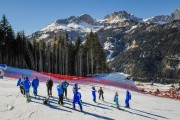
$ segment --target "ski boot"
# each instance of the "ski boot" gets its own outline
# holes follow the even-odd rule
[[[29,95],[27,95],[26,98],[27,103],[29,103],[31,100]]]

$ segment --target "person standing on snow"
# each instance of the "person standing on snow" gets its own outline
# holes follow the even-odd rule
[[[63,94],[65,99],[66,98],[67,100],[67,88],[69,85],[69,84],[66,80],[66,78],[63,83],[62,81]],[[64,96],[64,94],[65,94],[65,95]]]
[[[52,98],[52,92],[53,82],[50,76],[49,79],[48,79],[46,84],[47,88],[47,92],[48,96],[51,96]]]
[[[114,97],[114,101],[116,104],[116,108],[119,109],[121,109],[119,107],[119,103],[118,92],[116,92]]]
[[[78,103],[81,111],[83,111],[81,101],[81,94],[82,93],[78,92],[78,90],[74,90],[74,94],[73,103],[73,109],[76,110],[76,108],[75,104]]]
[[[32,82],[33,92],[34,96],[37,96],[37,89],[39,85],[39,81],[37,76],[36,75]]]
[[[92,88],[92,92],[93,100],[96,104],[96,90],[94,85]]]
[[[130,108],[129,101],[130,99],[131,101],[131,95],[128,89],[126,92],[126,95],[125,104],[126,106],[124,107]]]
[[[62,84],[59,84],[57,87],[58,94],[59,98],[58,104],[61,106],[63,106],[64,105],[63,100],[63,88]]]
[[[102,96],[102,100],[104,101],[104,96],[103,95],[104,93],[101,86],[99,90],[98,89],[99,96],[99,100]]]
[[[4,74],[4,70],[0,68],[0,79],[3,79]]]
[[[77,90],[77,91],[81,88],[79,88],[77,83],[76,83],[73,88],[73,92]]]
[[[17,85],[18,86],[20,86],[20,91],[22,95],[25,95],[25,92],[23,84],[24,84],[24,79],[22,74],[18,80]]]
[[[27,100],[28,103],[30,100],[30,88],[31,84],[28,77],[26,77],[26,79],[24,81],[24,88]]]

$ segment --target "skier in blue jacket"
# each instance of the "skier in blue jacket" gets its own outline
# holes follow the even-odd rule
[[[114,101],[116,104],[116,108],[119,109],[121,109],[119,107],[119,103],[118,92],[116,92],[114,97]]]
[[[35,76],[35,77],[32,81],[33,92],[34,96],[37,96],[37,89],[39,85],[39,81],[37,76]]]
[[[64,105],[63,100],[63,87],[60,83],[57,87],[58,94],[59,98],[58,104],[62,106]]]
[[[23,84],[24,80],[23,76],[22,74],[18,80],[17,85],[18,86],[20,87],[21,94],[24,95],[25,95],[24,86],[23,87],[24,82]]]
[[[93,101],[96,103],[96,90],[94,86],[93,85],[92,90]]]
[[[130,108],[129,101],[130,99],[131,101],[131,95],[128,89],[126,92],[126,95],[125,104],[127,108]]]
[[[80,107],[80,110],[83,111],[81,101],[81,93],[77,91],[79,90],[74,90],[74,94],[73,103],[73,107],[74,111],[76,108],[75,104],[78,103]]]
[[[73,91],[74,93],[77,89],[77,91],[81,88],[79,88],[77,83],[76,83],[73,88]]]
[[[31,84],[28,77],[26,77],[24,81],[24,88],[27,100],[28,103],[30,100],[30,88]]]
[[[67,100],[67,88],[69,85],[69,84],[66,80],[66,78],[63,83],[62,81],[63,94],[65,94],[64,98],[65,97]]]

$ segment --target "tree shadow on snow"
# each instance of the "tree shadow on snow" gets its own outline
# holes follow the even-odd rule
[[[155,118],[154,118],[144,115],[137,113],[132,112],[121,108],[122,111],[127,112],[131,114],[140,116],[151,119],[155,120],[159,120]]]
[[[99,106],[98,105],[99,104],[101,103],[97,103],[97,105],[95,105],[90,103],[84,102],[81,103],[87,105],[92,106],[103,109],[111,110],[113,110],[105,107]]]
[[[82,105],[87,106],[87,105],[100,108],[103,109],[111,110],[111,109],[104,107],[96,105],[89,103],[83,101],[82,104]],[[68,99],[70,100],[64,99],[64,102],[70,105],[72,105],[73,100]],[[56,99],[59,99],[55,97],[53,97]],[[96,104],[100,104],[102,103],[98,103]],[[107,106],[108,108],[108,105]]]
[[[141,111],[141,110],[133,109],[131,108],[130,110],[134,110],[139,112],[141,112],[146,114],[151,115],[156,117],[164,118],[164,119],[170,119],[166,117],[160,116],[160,115],[152,114],[152,113],[148,113],[149,112]],[[107,103],[110,104],[114,106],[115,104],[109,103],[109,102],[99,103],[100,105],[103,105],[107,107],[112,107],[113,106],[107,105],[107,104],[104,104]],[[127,110],[121,109],[124,110],[125,112],[130,112],[130,111],[126,111]],[[125,106],[120,106],[120,108]],[[131,112],[132,113],[132,112]],[[134,114],[134,113],[133,113]],[[142,116],[142,115],[141,115]],[[143,116],[144,116],[144,115]]]
[[[84,113],[84,114],[92,116],[100,119],[107,120],[116,120],[105,116],[104,116],[92,113],[85,111],[81,112],[83,113]],[[70,109],[73,109],[67,106],[63,106]],[[75,111],[80,112],[82,111],[77,110]]]
[[[114,119],[100,115],[91,113],[89,112],[84,112],[85,114],[93,116],[101,119],[108,120],[116,120]]]
[[[113,105],[115,104],[105,101],[103,102],[109,104],[111,105]]]
[[[49,102],[52,103],[57,104],[58,102],[58,98],[54,97],[53,98],[55,99],[51,99],[50,97]],[[43,101],[46,97],[38,95],[39,97],[40,98],[30,97],[37,100],[42,100]],[[64,100],[64,104],[66,104],[71,105],[73,104],[70,104],[71,102],[70,103],[66,100],[64,98],[63,102]]]
[[[111,105],[103,104],[105,103],[99,103],[99,104],[107,107],[111,107]],[[111,104],[114,106],[116,104]]]
[[[170,119],[169,118],[158,115],[147,112],[141,110],[133,109],[131,107],[131,111],[132,110],[144,113],[150,115],[162,118],[166,119]]]
[[[34,102],[35,103],[44,105],[53,109],[60,110],[65,112],[69,112],[72,113],[72,111],[67,111],[69,110],[62,109],[56,106],[51,105],[47,105],[42,103],[31,100],[31,102]]]
[[[85,102],[82,102],[82,106],[83,104],[86,105],[97,107],[103,109],[111,110],[111,109],[104,107],[96,105],[89,103]],[[65,99],[63,100],[65,104],[73,105],[72,104],[73,100],[69,99],[70,100]],[[48,100],[52,103],[55,103],[52,101],[58,102],[58,97],[52,97],[55,99],[52,99]],[[98,103],[97,104],[105,105],[106,104]],[[46,97],[43,96],[39,96],[44,98]],[[110,107],[108,105],[105,106]],[[57,104],[56,102],[55,104]]]

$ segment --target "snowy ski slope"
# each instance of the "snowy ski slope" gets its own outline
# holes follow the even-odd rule
[[[77,111],[72,110],[72,103],[71,103],[73,95],[72,90],[72,84],[68,89],[68,97],[71,101],[64,100],[66,106],[62,107],[57,105],[57,93],[56,88],[57,84],[54,85],[53,89],[53,93],[54,99],[51,99],[50,102],[52,106],[47,106],[42,104],[42,100],[46,95],[46,87],[45,83],[41,82],[39,87],[39,91],[40,99],[31,98],[33,102],[27,103],[24,97],[19,93],[19,88],[15,86],[17,80],[13,78],[8,78],[6,77],[2,80],[0,80],[0,116],[1,120],[61,120],[59,119],[68,120],[102,120],[100,119],[107,120],[180,120],[180,101],[166,98],[157,97],[140,93],[134,92],[131,91],[132,97],[131,105],[131,109],[124,108],[125,91],[124,89],[108,86],[102,86],[104,90],[105,102],[97,100],[98,104],[92,102],[91,89],[92,83],[91,85],[83,84],[80,85],[81,89],[80,91],[82,95],[83,105],[83,110],[86,111],[82,113]],[[115,91],[118,91],[119,95],[119,99],[122,110],[118,110],[112,107],[114,104],[113,99]],[[96,89],[99,88],[99,84],[96,84]],[[32,89],[31,92],[32,95]]]

